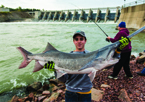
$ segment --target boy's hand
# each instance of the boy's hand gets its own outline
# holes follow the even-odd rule
[[[106,41],[110,42],[110,38],[112,38],[108,36],[106,39]]]
[[[55,69],[55,63],[52,61],[47,61],[49,62],[45,64],[44,67],[44,68],[49,70],[50,71],[55,71],[54,67]]]

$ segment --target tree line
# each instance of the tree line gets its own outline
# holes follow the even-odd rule
[[[6,8],[10,10],[11,11],[19,11],[23,12],[34,11],[40,11],[40,9],[38,9],[32,8],[34,9],[26,8],[21,8],[19,5],[19,7],[14,9],[14,8],[5,7],[4,5],[1,5],[0,8]]]

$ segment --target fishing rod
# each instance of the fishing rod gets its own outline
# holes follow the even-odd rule
[[[98,24],[93,21],[102,31],[107,37],[109,36],[101,29],[101,28]]]
[[[109,36],[101,29],[101,28],[98,24],[93,21],[103,32],[107,37]],[[110,42],[110,40],[106,38],[106,41]]]
[[[93,21],[101,30],[104,34],[108,37],[108,36],[103,30],[97,23]],[[81,9],[77,6],[69,2],[71,4],[75,6],[80,10],[83,10]],[[105,40],[109,42],[109,40],[107,39]]]

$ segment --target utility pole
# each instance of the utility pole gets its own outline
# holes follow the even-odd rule
[[[124,0],[124,9],[125,7],[125,1],[127,0]]]

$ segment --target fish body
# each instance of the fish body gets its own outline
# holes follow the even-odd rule
[[[99,50],[98,50],[84,54],[79,54],[67,53],[56,50],[49,42],[44,52],[43,53],[33,54],[30,52],[21,47],[17,47],[17,48],[21,53],[23,56],[23,61],[19,67],[20,69],[25,67],[33,60],[35,60],[35,66],[33,72],[36,72],[42,69],[46,62],[47,63],[49,61],[53,61],[55,64],[55,69],[60,70],[62,70],[66,72],[71,74],[72,71],[73,75],[75,73],[80,73],[82,69],[83,70],[89,68],[96,68],[94,69],[99,70],[109,65],[109,63],[110,61],[112,66],[112,62],[116,61],[116,59],[117,59],[118,62],[118,58],[114,58],[112,58],[112,57],[117,46],[115,43],[114,46],[108,47],[104,47],[103,49]],[[87,73],[86,71],[85,73]]]

